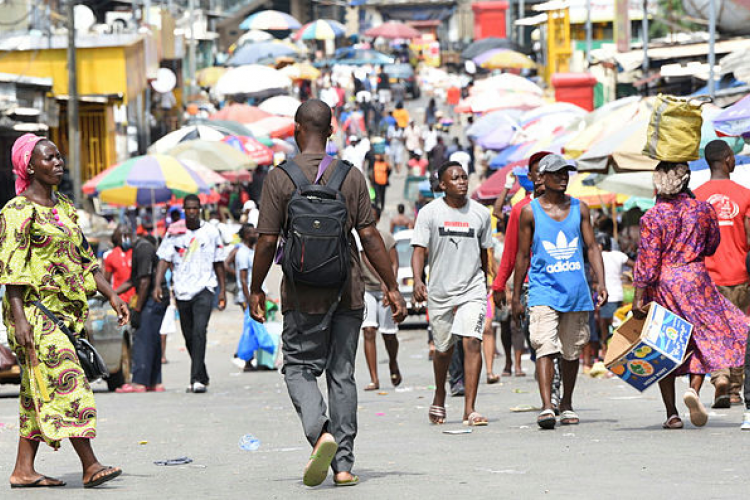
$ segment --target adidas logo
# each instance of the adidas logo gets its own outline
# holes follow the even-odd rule
[[[578,262],[567,262],[558,261],[553,265],[551,264],[546,267],[546,271],[551,274],[563,272],[580,270],[582,265]]]
[[[557,260],[568,260],[575,253],[578,248],[578,237],[573,238],[572,242],[568,242],[564,234],[561,230],[558,234],[556,244],[554,244],[548,241],[542,241],[543,246],[548,253]]]

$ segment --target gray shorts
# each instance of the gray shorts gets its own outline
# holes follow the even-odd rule
[[[443,308],[436,308],[432,306],[428,306],[430,322],[435,348],[438,352],[446,352],[452,347],[457,337],[472,337],[482,341],[487,306],[484,300],[475,300],[460,305]]]

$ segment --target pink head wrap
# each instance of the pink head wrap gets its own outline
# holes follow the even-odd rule
[[[17,176],[15,184],[16,194],[20,194],[27,189],[30,183],[28,168],[33,150],[38,142],[47,138],[30,133],[27,133],[17,139],[12,146],[12,157],[13,173]]]

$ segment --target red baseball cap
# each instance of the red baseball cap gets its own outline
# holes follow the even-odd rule
[[[552,152],[544,151],[540,151],[531,155],[529,159],[528,166],[530,167],[532,164],[537,163],[542,159],[548,155],[553,154]]]

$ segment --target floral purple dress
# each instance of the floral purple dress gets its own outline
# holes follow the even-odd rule
[[[720,240],[718,220],[713,208],[707,203],[696,200],[684,193],[672,199],[658,199],[656,205],[645,214],[641,221],[641,236],[638,256],[634,272],[634,287],[645,289],[644,298],[646,302],[655,301],[690,322],[694,327],[689,349],[694,352],[675,373],[705,374],[724,368],[743,366],[744,362],[745,345],[748,332],[748,320],[742,312],[718,292],[705,266],[704,257],[712,255],[718,247]]]

